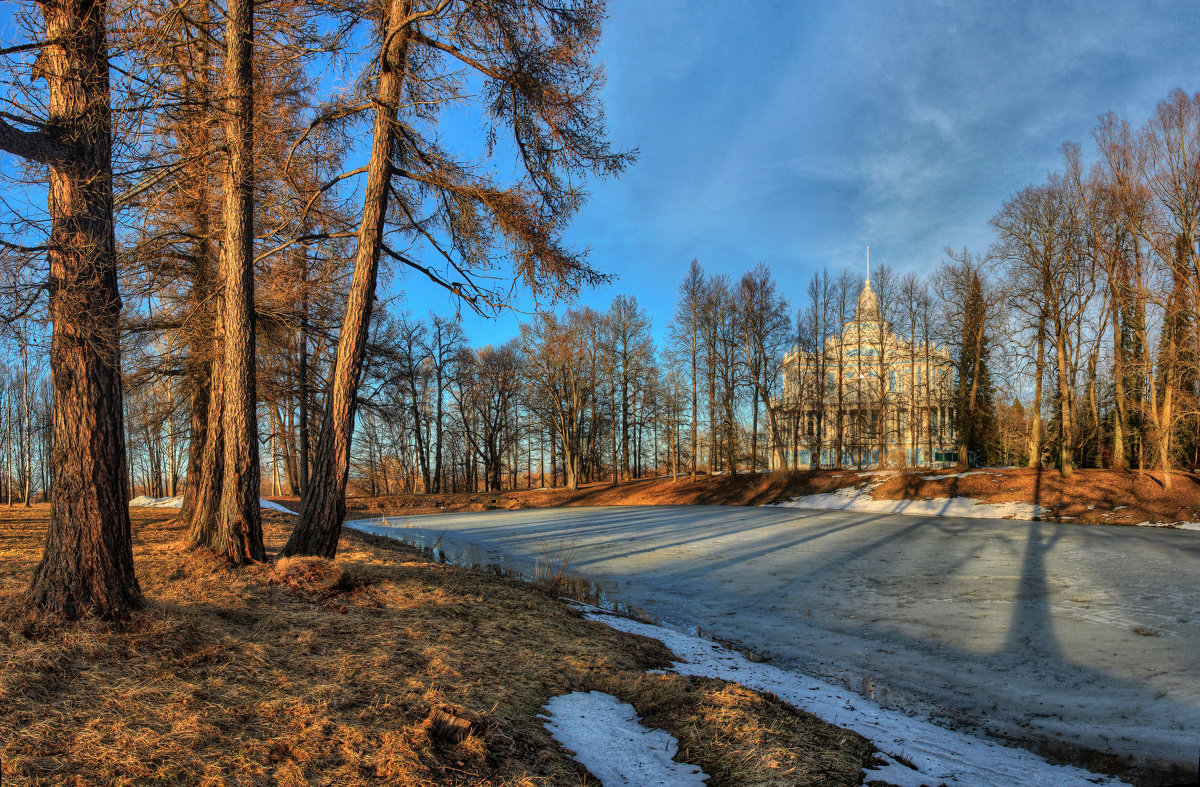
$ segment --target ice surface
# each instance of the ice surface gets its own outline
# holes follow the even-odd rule
[[[768,657],[773,665],[814,675],[889,707],[924,712],[943,724],[972,728],[1071,757],[1090,750],[1153,765],[1173,764],[1194,771],[1200,715],[1200,619],[1195,604],[1200,581],[1200,534],[1179,530],[767,507],[651,506],[541,509],[427,515],[348,524],[371,532],[434,544],[450,556],[467,554],[469,562],[493,563],[531,575],[545,545],[576,539],[570,573],[595,581],[608,596],[665,622],[742,645]]]
[[[704,785],[709,777],[698,767],[673,761],[678,749],[677,740],[666,731],[643,727],[633,706],[605,693],[593,691],[554,696],[543,708],[550,714],[543,722],[554,738],[607,787],[614,785],[679,786]]]
[[[1063,787],[1123,784],[1119,780],[1103,777],[1078,768],[1051,764],[1030,752],[938,726],[923,718],[885,709],[853,693],[818,680],[770,665],[749,661],[740,654],[706,640],[666,628],[613,616],[593,608],[586,608],[585,617],[603,622],[614,628],[660,640],[680,659],[671,668],[680,674],[717,678],[737,682],[756,690],[775,694],[782,700],[837,725],[856,731],[873,742],[887,757],[887,766],[864,771],[866,781],[878,780],[899,787],[939,784],[979,787],[1008,787],[1015,784],[1030,787]],[[915,766],[907,767],[899,758]]]
[[[143,495],[130,500],[129,505],[139,507],[182,508],[183,496],[159,498],[154,498]],[[260,498],[260,506],[265,509],[291,514],[297,513],[279,504],[264,498]]]
[[[866,771],[865,778],[902,786],[936,783],[971,785],[1059,785],[1118,784],[1122,782],[1072,767],[1053,765],[1027,751],[1002,746],[994,742],[938,726],[925,719],[886,709],[858,695],[819,680],[762,663],[751,662],[738,653],[705,640],[662,627],[619,618],[592,608],[586,616],[622,630],[658,639],[683,660],[672,665],[677,673],[736,681],[755,690],[773,693],[784,701],[842,727],[849,728],[873,741],[887,756],[888,765]],[[913,764],[914,768],[902,764],[897,756]]]

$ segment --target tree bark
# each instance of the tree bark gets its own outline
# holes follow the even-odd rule
[[[229,0],[227,13],[225,78],[226,108],[224,120],[226,144],[229,151],[224,204],[224,244],[222,262],[225,273],[225,382],[223,418],[224,434],[224,461],[220,513],[213,548],[235,564],[266,560],[261,528],[259,451],[256,407],[253,236],[253,97],[252,53],[254,30],[254,0]]]
[[[1041,455],[1042,399],[1042,393],[1044,373],[1044,348],[1045,340],[1043,323],[1040,323],[1035,340],[1037,342],[1035,368],[1035,388],[1032,406],[1032,424],[1028,447],[1029,451],[1028,467],[1032,469],[1041,469],[1042,465]]]
[[[299,329],[298,391],[299,405],[299,458],[298,481],[299,493],[304,496],[309,486],[310,455],[309,412],[308,330],[307,255],[305,255],[302,271],[302,308]]]
[[[1058,390],[1059,394],[1061,438],[1060,471],[1064,477],[1072,477],[1074,469],[1074,419],[1073,392],[1069,373],[1066,340],[1065,329],[1059,331],[1056,337],[1056,351],[1058,370]]]
[[[358,233],[355,266],[310,479],[301,503],[298,521],[282,554],[334,557],[345,512],[345,498],[357,391],[361,376],[381,252],[393,153],[397,138],[397,118],[404,80],[410,31],[408,23],[412,0],[392,0],[384,37],[385,55],[382,59],[362,222]]]
[[[225,347],[224,330],[224,297],[216,299],[212,317],[213,330],[212,345],[212,359],[209,363],[207,419],[195,489],[188,496],[194,500],[189,525],[189,542],[194,547],[215,548],[216,540],[215,534],[221,499],[221,492],[224,475],[224,393],[225,385],[224,362]]]
[[[1119,282],[1112,281],[1113,359],[1114,402],[1113,425],[1113,456],[1112,467],[1116,470],[1127,470],[1125,439],[1126,409],[1124,345],[1122,339],[1122,328],[1124,296]]]
[[[181,152],[191,163],[186,167],[194,193],[189,205],[194,236],[190,298],[193,311],[190,317],[201,327],[190,336],[185,372],[190,389],[191,409],[187,471],[182,504],[177,520],[190,525],[195,521],[210,419],[214,368],[220,368],[215,334],[210,334],[204,326],[213,324],[216,267],[211,230],[210,149],[213,143],[210,116],[212,102],[207,40],[202,37],[196,42],[199,70],[185,84],[185,95],[196,107],[182,131]],[[201,26],[207,26],[209,7],[206,1],[197,3],[190,9]]]
[[[105,0],[62,2],[39,2],[45,20],[47,45],[39,58],[40,71],[48,83],[48,130],[27,136],[4,124],[0,131],[0,146],[19,156],[33,144],[35,156],[69,149],[69,156],[49,156],[48,208],[51,217],[49,311],[53,327],[51,350],[54,440],[51,455],[54,476],[49,527],[42,560],[35,569],[29,597],[34,605],[72,618],[90,614],[119,619],[144,603],[134,571],[128,504],[128,480],[123,422],[119,337],[120,300],[116,267],[111,152],[111,120]],[[48,134],[48,145],[36,144]]]

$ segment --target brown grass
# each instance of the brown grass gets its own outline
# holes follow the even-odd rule
[[[872,495],[882,499],[918,499],[966,495],[986,502],[1025,502],[1038,504],[1050,512],[1046,519],[1097,524],[1136,524],[1142,522],[1200,521],[1200,474],[1173,472],[1171,490],[1165,489],[1161,474],[1079,469],[1069,480],[1055,470],[982,470],[958,479],[956,470],[897,472],[888,478],[849,469],[726,476],[699,476],[695,482],[687,478],[642,480],[613,487],[607,483],[589,485],[579,490],[547,489],[429,495],[394,495],[375,498],[352,498],[347,502],[351,517],[564,506],[617,505],[757,505],[781,502],[803,495],[878,482]]]
[[[194,784],[587,784],[595,781],[551,739],[536,716],[549,697],[566,691],[600,689],[633,704],[649,723],[679,737],[682,757],[714,776],[710,784],[858,784],[873,751],[867,741],[768,698],[726,682],[644,674],[670,657],[661,644],[589,622],[542,592],[509,580],[439,564],[385,539],[344,531],[338,560],[290,559],[234,570],[208,555],[184,550],[184,531],[161,509],[133,509],[136,566],[149,605],[125,624],[65,623],[25,610],[21,595],[42,547],[48,510],[43,504],[32,509],[0,509],[0,771],[4,784],[127,784],[157,781]],[[291,518],[268,513],[265,524],[269,551],[281,547]]]
[[[1172,472],[1170,490],[1164,487],[1161,473],[1136,473],[1094,469],[1078,470],[1068,479],[1056,470],[997,470],[983,469],[961,478],[952,470],[923,474],[899,474],[883,481],[873,493],[875,497],[894,499],[959,496],[973,497],[988,502],[1020,502],[1035,503],[1051,511],[1045,519],[1096,524],[1135,524],[1143,522],[1168,523],[1200,520],[1200,476],[1187,472]]]
[[[829,491],[854,482],[854,477],[842,479],[840,474],[819,471],[805,472],[742,474],[735,476],[698,476],[694,483],[689,477],[640,480],[613,486],[607,482],[587,485],[574,491],[561,488],[472,493],[452,493],[432,495],[392,495],[373,498],[348,498],[349,516],[414,514],[447,511],[470,511],[568,506],[633,505],[754,505],[776,502],[812,492]]]

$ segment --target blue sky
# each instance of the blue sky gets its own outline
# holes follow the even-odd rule
[[[660,339],[673,311],[677,286],[693,256],[710,271],[737,277],[761,260],[771,268],[795,306],[809,277],[823,266],[863,268],[868,244],[873,262],[926,272],[937,266],[947,245],[985,251],[991,240],[987,222],[1007,197],[1058,167],[1063,141],[1086,143],[1099,115],[1110,110],[1139,125],[1172,88],[1200,91],[1200,3],[790,2],[718,2],[707,0],[611,0],[599,54],[610,77],[604,94],[615,145],[640,149],[640,160],[619,180],[592,183],[590,201],[571,226],[567,237],[577,247],[591,247],[594,266],[618,277],[613,284],[581,295],[580,301],[604,309],[618,291],[634,295],[651,316]],[[453,312],[451,297],[414,276],[395,271],[383,289],[399,308]],[[519,316],[511,313],[491,321],[464,314],[468,336],[477,344],[500,342],[516,333]],[[460,113],[445,131],[447,139],[479,139],[479,114]],[[7,2],[0,6],[0,36],[7,44],[17,40]]]
[[[1110,110],[1139,125],[1172,88],[1200,91],[1200,4],[815,2],[721,3],[696,0],[612,0],[600,52],[610,79],[605,93],[612,137],[621,146],[640,148],[641,160],[618,181],[593,183],[591,200],[570,228],[573,243],[591,247],[594,265],[619,277],[614,284],[582,295],[581,302],[604,308],[618,291],[633,294],[652,316],[659,338],[673,310],[677,286],[691,258],[735,278],[760,260],[769,265],[795,306],[811,273],[823,267],[863,267],[868,243],[873,262],[926,272],[941,262],[945,245],[985,251],[992,239],[986,222],[1009,196],[1058,167],[1063,141],[1086,143],[1099,115]],[[479,344],[501,341],[517,332],[515,315],[488,321],[467,317],[467,334]],[[397,281],[414,311],[451,309],[445,296],[404,278]]]

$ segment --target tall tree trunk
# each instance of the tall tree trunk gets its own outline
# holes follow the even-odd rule
[[[204,338],[192,341],[184,367],[187,384],[190,390],[190,421],[187,468],[183,499],[178,520],[190,524],[194,519],[199,498],[204,454],[208,436],[211,410],[213,358],[215,345],[214,337],[210,335]],[[200,280],[197,276],[193,281],[193,288],[200,286]]]
[[[1029,451],[1028,467],[1032,469],[1041,469],[1042,465],[1041,457],[1042,395],[1044,372],[1044,328],[1040,323],[1035,341],[1037,342],[1035,369],[1035,388],[1032,406],[1032,424],[1028,447]]]
[[[1112,284],[1113,356],[1114,405],[1113,422],[1113,454],[1112,469],[1124,471],[1127,467],[1125,440],[1126,409],[1124,348],[1122,340],[1122,321],[1123,315],[1121,307],[1124,296],[1121,290],[1122,284],[1114,280]]]
[[[619,466],[617,444],[617,433],[616,389],[615,378],[610,381],[610,409],[613,414],[613,423],[610,431],[612,460],[611,485],[615,487],[618,483],[619,474]]]
[[[691,453],[690,470],[691,480],[695,482],[697,474],[698,434],[698,415],[697,364],[697,339],[695,326],[695,310],[693,309],[690,318],[693,326],[691,334],[691,381],[692,385],[691,404]]]
[[[105,1],[40,2],[48,43],[39,58],[40,73],[47,79],[49,126],[55,130],[55,144],[68,146],[68,154],[51,161],[47,201],[51,218],[49,312],[53,327],[51,354],[54,440],[51,454],[54,476],[49,527],[42,560],[35,569],[29,595],[33,604],[73,618],[86,614],[118,619],[144,603],[134,572],[128,504],[126,453],[123,425],[119,338],[120,301],[115,256],[111,151],[111,123]],[[6,125],[0,131],[0,146],[21,156],[28,152],[13,149],[11,134],[19,134]]]
[[[299,457],[298,480],[299,494],[304,495],[307,491],[309,484],[310,452],[309,419],[309,407],[308,332],[307,255],[305,255],[302,272],[302,299],[299,332],[298,391],[299,403]]]
[[[217,517],[221,501],[221,492],[224,475],[224,391],[225,387],[224,360],[224,298],[216,298],[213,316],[212,359],[209,363],[208,379],[209,383],[207,410],[207,421],[195,489],[190,495],[194,501],[189,526],[189,541],[193,547],[214,548]]]
[[[178,520],[189,525],[195,521],[210,419],[214,417],[211,405],[214,368],[221,368],[216,337],[205,327],[213,325],[216,268],[211,229],[211,203],[209,150],[213,140],[208,115],[212,108],[207,39],[201,36],[196,43],[199,70],[185,85],[185,95],[197,108],[183,130],[183,152],[191,163],[186,168],[193,193],[189,206],[195,239],[193,243],[190,298],[192,312],[190,316],[200,327],[189,335],[188,357],[185,363],[185,375],[190,389],[191,413],[186,481]],[[206,26],[209,16],[209,3],[205,0],[189,9],[200,26]],[[215,417],[219,418],[219,406]]]
[[[309,483],[301,502],[298,521],[284,549],[286,555],[306,554],[332,558],[336,553],[340,528],[345,512],[345,498],[357,391],[361,376],[381,250],[398,115],[405,74],[409,36],[408,18],[411,11],[411,0],[392,0],[383,38],[386,51],[382,61],[362,222],[358,233],[355,266],[319,435],[315,460]]]
[[[1072,477],[1074,469],[1074,418],[1073,393],[1069,371],[1068,349],[1066,345],[1067,340],[1061,331],[1056,338],[1056,354],[1058,358],[1058,395],[1059,393],[1061,435],[1060,470],[1063,477]]]
[[[235,564],[265,560],[261,526],[259,453],[256,404],[253,230],[253,97],[252,53],[254,30],[254,0],[229,0],[226,33],[225,91],[226,95],[225,137],[229,155],[225,193],[223,266],[225,273],[225,320],[224,463],[219,523],[213,548]]]
[[[31,499],[33,468],[32,454],[33,450],[32,409],[32,377],[28,363],[28,337],[22,333],[20,342],[21,346],[22,366],[22,381],[21,386],[24,435],[22,443],[24,454],[24,462],[22,470],[23,482],[23,503],[26,508],[31,507]]]
[[[759,404],[758,397],[751,395],[752,415],[752,423],[750,461],[751,461],[750,472],[755,473],[758,469],[758,435],[759,413]]]
[[[444,384],[441,358],[439,358],[435,376],[436,387],[435,392],[437,399],[435,406],[435,422],[434,426],[435,438],[435,455],[433,477],[433,491],[439,494],[442,490],[442,463],[443,441],[444,393]]]

